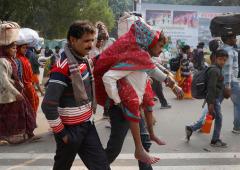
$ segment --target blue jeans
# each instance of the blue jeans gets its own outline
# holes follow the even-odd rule
[[[232,92],[231,90],[232,96],[231,94],[231,99],[234,105],[234,123],[233,121],[234,126],[233,129],[238,130],[240,130],[240,82],[232,82],[231,84],[231,88]]]
[[[220,139],[220,135],[222,126],[222,119],[221,106],[221,102],[224,100],[221,98],[217,98],[214,105],[215,111],[214,110],[215,121],[214,126],[214,130],[212,138],[212,141],[216,141],[216,140]]]
[[[221,108],[221,104],[223,100],[223,97],[219,97],[218,99],[217,97],[215,104],[214,103],[215,110],[214,114],[215,118],[214,130],[212,138],[212,140],[217,140],[221,137],[220,136],[222,125],[222,117]],[[208,112],[208,108],[207,104],[203,107],[202,114],[199,120],[194,124],[189,127],[194,131],[195,131],[201,128],[202,126],[205,122],[206,115]]]
[[[197,122],[190,126],[193,131],[197,131],[197,130],[201,129],[202,125],[205,123],[205,119],[208,112],[208,107],[206,103],[203,109],[202,108],[202,113],[200,118]]]

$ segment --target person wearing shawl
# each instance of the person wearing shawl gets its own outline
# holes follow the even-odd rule
[[[175,79],[178,83],[178,86],[182,88],[184,93],[184,99],[192,99],[191,89],[192,81],[192,74],[191,69],[192,71],[193,66],[190,61],[189,59],[191,55],[191,50],[189,45],[184,45],[181,49],[181,53],[179,53],[180,66],[176,73],[175,78]]]
[[[29,106],[30,104],[24,94],[24,88],[19,77],[18,73],[18,69],[15,58],[16,52],[16,41],[18,37],[19,29],[20,28],[18,24],[13,22],[4,22],[0,24],[0,78],[0,145],[7,144],[14,144],[21,143],[33,138],[33,132],[36,127],[36,121],[34,118],[33,110]]]
[[[103,106],[108,105],[111,122],[111,133],[106,150],[109,162],[113,162],[121,150],[122,145],[128,129],[128,123],[124,121],[124,119],[129,121],[131,130],[135,144],[135,156],[141,163],[150,164],[158,162],[160,158],[152,157],[150,156],[143,147],[140,136],[139,122],[141,119],[140,109],[142,108],[145,112],[146,121],[151,140],[155,141],[156,143],[161,144],[161,140],[155,136],[152,126],[152,117],[153,95],[147,73],[159,81],[164,82],[170,87],[173,88],[174,92],[181,98],[182,96],[182,92],[180,88],[176,86],[174,81],[155,66],[151,60],[151,56],[157,56],[160,54],[163,47],[166,42],[166,39],[163,34],[157,31],[154,31],[139,18],[130,28],[129,32],[120,37],[116,42],[102,53],[99,58],[95,58],[94,63],[94,75],[96,87],[96,95],[97,103]]]
[[[111,45],[112,45],[115,40],[115,39],[109,37],[108,31],[107,28],[103,22],[99,21],[98,20],[95,25],[97,29],[97,36],[93,47],[89,53],[88,56],[90,59],[95,57],[100,54]],[[107,111],[104,107],[103,116],[105,119],[109,119],[109,116]],[[110,127],[110,123],[109,123],[104,127]]]
[[[36,121],[36,116],[39,104],[39,98],[35,89],[34,88],[32,78],[33,80],[33,74],[31,64],[29,60],[25,55],[28,47],[27,44],[20,44],[16,43],[18,44],[17,51],[17,57],[21,62],[23,70],[22,78],[22,82],[24,86],[24,90],[25,94],[29,101],[34,112],[34,117]]]
[[[93,170],[108,170],[110,169],[105,152],[102,146],[94,124],[92,118],[93,114],[96,109],[95,94],[94,85],[91,67],[86,56],[92,47],[95,35],[95,28],[91,23],[83,21],[75,21],[69,28],[67,37],[68,41],[63,50],[60,54],[60,58],[51,71],[45,94],[42,105],[42,109],[49,123],[53,130],[57,147],[53,170],[70,170],[76,154],[78,154],[88,169]]]

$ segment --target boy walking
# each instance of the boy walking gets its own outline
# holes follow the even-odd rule
[[[216,58],[215,62],[207,72],[207,92],[206,101],[208,106],[208,110],[209,114],[211,114],[215,120],[214,130],[212,138],[210,145],[213,147],[227,147],[227,144],[223,142],[220,138],[220,136],[222,125],[221,103],[223,99],[223,92],[224,84],[223,86],[224,78],[222,73],[222,69],[228,58],[228,53],[221,49],[216,51]],[[194,130],[192,126],[187,126],[186,128],[187,138],[189,139],[192,134],[193,130]]]
[[[215,118],[214,131],[211,142],[211,146],[216,147],[227,147],[227,144],[221,141],[220,136],[222,125],[221,103],[223,99],[223,81],[224,79],[222,73],[222,69],[228,58],[228,55],[226,51],[222,50],[218,50],[216,53],[216,63],[215,63],[213,68],[209,70],[208,74],[207,96],[206,101],[208,105],[208,109],[209,113],[210,114]]]

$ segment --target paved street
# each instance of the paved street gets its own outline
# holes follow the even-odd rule
[[[156,133],[168,143],[164,146],[151,145],[151,153],[161,158],[160,162],[154,166],[154,170],[236,170],[240,170],[240,135],[232,134],[233,108],[231,101],[224,101],[223,106],[223,119],[222,137],[223,141],[227,142],[229,146],[228,148],[213,148],[209,145],[211,136],[209,135],[198,133],[193,134],[190,142],[186,144],[185,137],[185,125],[197,120],[200,115],[201,107],[203,101],[199,100],[187,100],[179,101],[175,100],[173,94],[167,90],[166,95],[167,99],[172,105],[172,109],[164,110],[159,109],[160,105],[158,103],[155,108],[155,114],[157,121],[155,128]],[[53,164],[53,158],[55,150],[55,144],[52,134],[48,131],[49,127],[40,109],[38,116],[38,127],[36,130],[36,134],[41,135],[42,139],[38,142],[18,145],[19,146],[8,146],[0,147],[0,170],[50,170]],[[134,147],[132,138],[130,132],[125,141],[122,152],[112,166],[112,170],[138,170],[137,163],[133,156]],[[107,121],[101,119],[102,110],[99,108],[96,118],[96,125],[103,144],[105,146],[107,142],[110,131],[110,129],[105,128]],[[83,165],[79,158],[77,158],[72,169],[85,170]]]

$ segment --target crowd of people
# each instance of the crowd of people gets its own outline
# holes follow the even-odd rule
[[[222,126],[222,121],[221,104],[225,98],[226,99],[231,98],[233,104],[234,110],[233,108],[234,114],[233,128],[232,132],[236,134],[240,134],[240,121],[239,114],[240,116],[239,101],[240,97],[239,62],[239,50],[237,47],[237,40],[236,35],[232,34],[221,36],[221,39],[214,39],[209,42],[209,48],[211,52],[210,59],[210,63],[206,63],[204,55],[204,48],[205,44],[201,41],[197,46],[197,48],[192,51],[189,45],[182,45],[176,58],[172,59],[172,62],[170,62],[171,67],[176,73],[175,78],[179,85],[182,89],[184,93],[184,99],[192,99],[192,91],[191,91],[193,87],[192,82],[193,76],[198,72],[205,72],[206,82],[206,90],[207,94],[203,106],[202,112],[199,120],[185,127],[186,131],[186,138],[189,142],[191,136],[194,131],[201,130],[205,122],[207,115],[211,115],[215,121],[214,128],[213,136],[210,145],[218,147],[227,147],[227,144],[220,139],[220,135]]]
[[[1,91],[0,100],[0,144],[15,144],[38,139],[39,137],[35,136],[33,132],[36,127],[36,122],[37,112],[39,105],[39,98],[35,89],[34,84],[34,77],[33,60],[37,59],[33,51],[31,56],[27,57],[30,52],[31,48],[28,48],[27,44],[23,44],[17,41],[18,39],[19,26],[17,23],[11,22],[10,23],[6,22],[1,24],[1,29],[0,36],[1,34],[0,53],[0,68],[1,72],[0,77],[0,87]]]
[[[149,155],[152,140],[161,146],[166,144],[163,140],[157,137],[154,131],[154,118],[153,109],[156,98],[160,101],[162,110],[172,108],[164,96],[162,84],[171,89],[178,99],[192,99],[191,89],[193,76],[195,71],[207,70],[207,89],[206,104],[203,109],[201,118],[196,124],[186,125],[186,137],[189,142],[192,133],[203,126],[207,114],[213,115],[215,121],[214,132],[210,145],[216,147],[224,147],[228,146],[220,138],[222,123],[221,104],[224,98],[231,98],[234,106],[234,120],[233,133],[240,134],[240,88],[238,64],[238,54],[235,49],[236,43],[236,35],[231,35],[220,37],[224,45],[220,45],[219,40],[214,40],[209,43],[209,47],[212,52],[211,57],[211,66],[207,68],[204,62],[204,43],[200,43],[192,53],[189,45],[182,45],[176,60],[174,73],[162,65],[159,56],[167,42],[164,33],[153,29],[140,18],[135,20],[129,30],[116,40],[110,38],[106,26],[101,22],[97,22],[95,26],[87,21],[76,21],[71,24],[67,33],[67,42],[63,48],[56,46],[54,54],[50,49],[45,48],[45,56],[50,58],[49,72],[45,92],[40,87],[38,78],[40,65],[37,56],[39,50],[26,43],[18,42],[18,34],[20,27],[16,22],[1,22],[0,40],[0,145],[15,144],[40,139],[33,133],[36,126],[37,111],[39,106],[39,99],[37,89],[43,97],[41,107],[52,130],[56,143],[56,153],[53,166],[54,170],[65,170],[70,169],[77,154],[89,170],[108,170],[121,151],[125,137],[130,129],[135,145],[135,157],[138,161],[140,170],[152,170],[152,164],[158,162],[160,158]],[[98,104],[104,107],[104,116],[109,119],[111,131],[107,145],[104,149],[99,138],[93,119]]]

